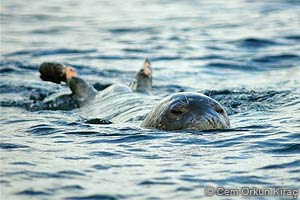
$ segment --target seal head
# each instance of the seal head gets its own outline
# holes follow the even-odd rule
[[[180,130],[184,129],[195,130],[204,130],[225,129],[230,127],[230,123],[226,112],[222,106],[216,101],[209,97],[205,95],[200,93],[188,92],[182,92],[180,93],[176,93],[165,98],[158,104],[157,104],[147,116],[142,123],[141,126],[145,128],[154,128],[162,130]]]

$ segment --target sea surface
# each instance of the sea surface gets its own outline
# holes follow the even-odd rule
[[[300,189],[300,1],[296,0],[163,0],[97,1],[61,0],[35,1],[1,0],[1,51],[0,84],[1,121],[0,152],[0,199],[132,199],[250,199],[240,195],[236,197],[205,196],[205,186],[239,189],[243,187]],[[30,104],[58,91],[68,91],[67,86],[41,81],[38,72],[39,64],[46,61],[74,66],[82,77],[92,84],[103,85],[117,83],[129,83],[141,67],[145,58],[149,58],[153,68],[153,94],[159,98],[182,91],[202,92],[219,101],[229,113],[231,128],[227,130],[213,131],[164,131],[141,129],[138,123],[86,124],[78,109],[68,111],[31,110]],[[260,199],[292,199],[292,196],[261,196]]]

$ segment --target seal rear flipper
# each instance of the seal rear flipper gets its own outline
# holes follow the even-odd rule
[[[68,79],[72,77],[77,76],[77,73],[75,69],[71,67],[58,63],[45,62],[41,64],[39,70],[40,74],[40,78],[44,81],[54,82],[55,83],[59,84],[62,82],[67,82]]]
[[[141,70],[140,69],[136,75],[136,80],[130,84],[130,87],[134,90],[132,91],[138,92],[150,94],[152,93],[152,71],[151,64],[148,58],[146,58],[144,62],[143,68]]]
[[[40,77],[43,81],[47,81],[52,82],[59,84],[62,82],[66,82],[66,75],[65,66],[61,64],[57,63],[56,63],[45,62],[41,64],[39,69],[40,75]]]

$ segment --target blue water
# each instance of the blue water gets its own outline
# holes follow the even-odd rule
[[[1,0],[1,37],[0,100],[1,104],[0,183],[0,199],[203,199],[205,186],[234,188],[247,187],[269,188],[276,187],[300,189],[300,14],[300,2],[295,0],[252,1],[248,0],[212,1],[184,0],[80,1],[76,0],[24,1]],[[154,95],[161,97],[180,91],[196,91],[203,92],[219,101],[228,111],[232,128],[224,131],[172,131],[168,132],[142,129],[135,123],[117,123],[105,125],[85,124],[79,110],[67,111],[28,110],[28,105],[34,100],[58,91],[67,91],[67,87],[40,81],[38,73],[39,64],[46,61],[63,63],[75,67],[84,79],[93,84],[130,83],[146,57],[153,61]],[[292,199],[289,197],[262,197],[262,199]]]

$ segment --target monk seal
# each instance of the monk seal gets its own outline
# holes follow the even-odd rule
[[[204,130],[225,129],[230,127],[229,119],[225,110],[218,102],[203,94],[195,92],[181,92],[170,95],[160,100],[152,95],[152,70],[150,61],[146,59],[142,69],[137,72],[135,81],[128,86],[123,84],[114,84],[99,92],[84,80],[78,76],[78,74],[74,68],[62,65],[58,68],[56,63],[55,66],[50,63],[43,63],[40,68],[41,78],[44,80],[58,83],[61,81],[66,82],[72,92],[71,94],[59,95],[52,99],[44,102],[44,104],[53,108],[59,105],[63,105],[62,108],[80,108],[79,112],[88,114],[88,117],[99,116],[105,119],[122,122],[142,121],[140,125],[143,128],[165,130]],[[139,117],[137,113],[142,113]]]
[[[142,122],[141,126],[147,128],[154,128],[162,130],[181,130],[183,129],[198,130],[225,129],[230,127],[230,124],[228,116],[225,110],[218,102],[207,96],[203,94],[194,92],[181,92],[170,95],[166,97],[157,104],[146,117]]]

